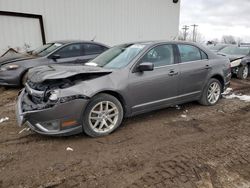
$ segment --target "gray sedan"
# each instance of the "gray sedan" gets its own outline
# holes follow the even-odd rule
[[[14,56],[8,57],[0,57],[0,85],[9,86],[17,86],[24,85],[26,81],[27,77],[27,73],[29,69],[37,66],[55,64],[74,64],[85,63],[90,60],[94,58],[109,48],[105,45],[98,43],[90,41],[57,41],[46,44],[27,54],[18,54]]]
[[[221,57],[214,54],[201,46],[191,43],[177,42],[154,41],[150,42],[140,42],[124,44],[113,47],[83,66],[73,66],[69,67],[56,65],[50,66],[43,66],[30,70],[26,86],[19,95],[17,105],[17,117],[19,126],[25,124],[38,133],[46,135],[70,135],[84,132],[93,137],[103,136],[109,134],[119,127],[124,117],[128,117],[177,104],[185,103],[191,101],[198,101],[203,105],[215,105],[220,98],[221,93],[229,84],[231,75],[229,61],[227,58]]]

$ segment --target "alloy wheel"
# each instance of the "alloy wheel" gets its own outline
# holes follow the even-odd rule
[[[119,113],[117,106],[112,102],[110,101],[102,101],[98,103],[97,103],[91,110],[89,114],[89,124],[90,126],[95,132],[100,133],[104,133],[109,131],[113,129],[118,121]]]
[[[248,76],[248,66],[245,66],[243,70],[243,76],[242,74],[243,79],[246,79]]]
[[[216,82],[212,82],[209,87],[208,89],[207,98],[209,103],[211,104],[215,104],[219,99],[221,93],[221,89],[219,84]]]

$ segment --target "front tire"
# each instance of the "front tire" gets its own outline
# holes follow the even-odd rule
[[[200,100],[199,101],[200,104],[207,106],[212,106],[218,103],[219,100],[221,95],[222,90],[222,86],[219,80],[213,78],[211,79],[210,79],[204,89]]]
[[[86,134],[92,137],[98,137],[107,135],[111,133],[120,126],[121,123],[123,118],[123,108],[119,100],[116,98],[108,94],[98,94],[92,98],[87,106],[83,115],[83,129]]]
[[[247,79],[249,72],[249,70],[248,65],[243,65],[245,66],[240,66],[238,71],[237,76],[238,78],[243,80],[246,79]]]

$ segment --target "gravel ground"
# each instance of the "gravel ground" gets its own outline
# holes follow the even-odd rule
[[[57,138],[42,136],[30,131],[17,127],[14,112],[15,99],[18,91],[17,89],[10,89],[0,88],[0,119],[9,116],[9,120],[0,123],[0,187],[106,187],[116,188],[121,187],[140,187],[199,188],[250,188],[250,103],[236,99],[222,99],[216,106],[210,107],[201,106],[195,102],[142,115],[125,120],[119,130],[108,136],[100,138],[90,138],[84,135]],[[250,95],[250,79],[244,81],[233,79],[232,84],[233,92]],[[66,150],[69,146],[73,150]]]

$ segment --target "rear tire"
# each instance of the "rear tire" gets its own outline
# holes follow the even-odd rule
[[[119,100],[113,96],[108,94],[98,94],[92,98],[87,106],[83,115],[83,129],[86,134],[92,137],[98,137],[107,135],[111,133],[120,126],[121,123],[123,118],[123,108]]]
[[[222,85],[219,80],[213,78],[209,80],[202,93],[201,99],[199,101],[200,104],[207,106],[212,106],[218,103],[219,100],[221,96],[222,89]]]
[[[247,79],[247,78],[249,74],[249,69],[248,65],[243,65],[245,66],[240,66],[237,74],[237,78],[242,79],[242,80]]]

